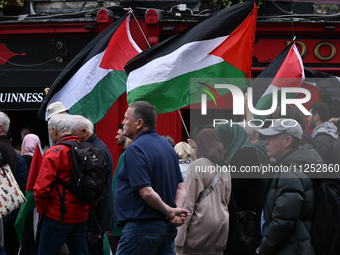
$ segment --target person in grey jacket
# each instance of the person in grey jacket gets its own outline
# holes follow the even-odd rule
[[[265,141],[267,148],[268,156],[276,160],[271,166],[277,169],[283,169],[275,172],[267,193],[263,214],[265,225],[262,227],[264,236],[260,246],[257,250],[257,254],[271,255],[275,254],[280,255],[300,254],[307,255],[313,255],[314,253],[311,243],[310,231],[314,205],[314,191],[313,184],[309,177],[304,173],[304,168],[311,164],[322,164],[322,159],[310,144],[300,147],[303,132],[301,126],[295,120],[282,118],[274,121],[272,125],[268,128],[257,131],[267,137]]]
[[[312,230],[311,234],[312,242],[316,255],[320,255],[327,254],[332,255],[339,254],[340,242],[340,234],[339,211],[338,206],[332,206],[340,200],[340,180],[339,172],[335,171],[333,172],[329,171],[322,174],[322,178],[314,180],[316,193]],[[324,103],[317,102],[313,104],[309,107],[311,115],[308,118],[309,126],[313,131],[312,136],[314,140],[316,150],[320,155],[325,163],[328,167],[325,169],[339,168],[340,162],[340,140],[338,136],[339,121],[336,127],[332,121],[332,119],[329,122],[330,116],[330,111],[328,106]]]
[[[319,103],[314,103],[309,107],[311,115],[308,118],[309,128],[313,129],[312,137],[313,137],[316,149],[326,164],[340,164],[340,140],[338,137],[338,132],[337,127],[332,123],[334,122],[329,121],[330,117],[330,110],[326,103],[318,102]]]

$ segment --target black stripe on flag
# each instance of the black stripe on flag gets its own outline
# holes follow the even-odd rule
[[[337,100],[340,101],[340,83],[339,78],[335,76],[324,72],[311,70],[304,68],[305,74],[305,83],[310,83],[308,84],[316,85],[319,90],[324,94],[329,95],[333,100]]]

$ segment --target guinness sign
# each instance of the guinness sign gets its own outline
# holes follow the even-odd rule
[[[38,110],[44,98],[45,94],[43,87],[0,87],[0,111],[17,110]]]

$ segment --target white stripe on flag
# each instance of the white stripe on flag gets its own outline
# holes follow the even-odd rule
[[[99,65],[105,52],[104,50],[103,52],[98,54],[92,58],[79,69],[65,85],[62,90],[59,91],[52,97],[47,106],[52,103],[58,101],[62,101],[65,107],[69,109],[77,102],[82,98],[92,91],[92,90],[102,78],[106,76],[110,72],[113,70],[109,69],[104,69],[99,67]],[[47,114],[46,117],[47,120]]]
[[[301,69],[302,69],[302,75],[301,80],[302,82],[305,78],[305,74],[304,71],[303,62],[300,54],[295,44],[294,43],[293,50],[294,50],[296,55],[299,60]]]
[[[193,42],[184,45],[167,55],[160,57],[129,73],[127,83],[127,93],[137,87],[141,86],[170,80],[180,75],[201,69],[225,61],[221,58],[213,55],[207,55],[223,42],[228,36],[224,36],[222,37],[216,38],[209,40]],[[153,75],[150,77],[150,70],[154,70]]]

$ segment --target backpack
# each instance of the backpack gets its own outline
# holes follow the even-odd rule
[[[63,187],[69,190],[77,199],[79,201],[86,204],[93,203],[103,196],[104,190],[108,187],[109,173],[110,175],[109,166],[105,160],[105,155],[103,151],[88,142],[80,142],[77,140],[72,141],[64,141],[57,143],[60,145],[65,145],[71,147],[72,167],[71,182],[69,185],[62,183]],[[61,195],[58,188],[59,197]],[[65,197],[65,193],[64,195],[60,197]]]

